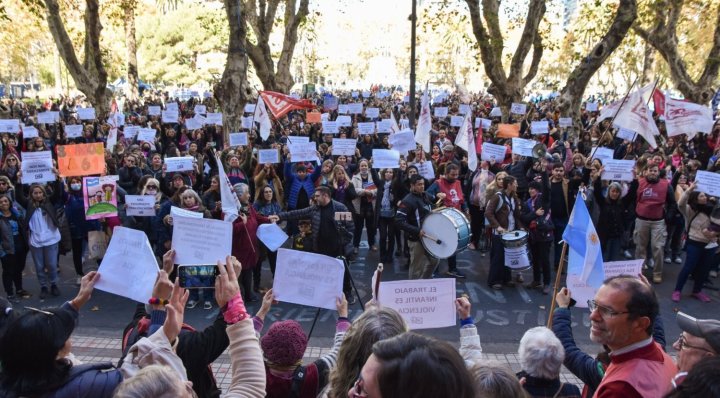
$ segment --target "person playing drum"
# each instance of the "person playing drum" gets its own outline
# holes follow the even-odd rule
[[[409,279],[428,279],[432,277],[433,271],[438,264],[439,260],[432,257],[425,249],[420,240],[426,234],[421,228],[423,219],[432,212],[432,203],[429,197],[425,192],[425,181],[423,177],[419,175],[414,175],[409,178],[410,188],[410,193],[403,198],[398,207],[395,217],[395,221],[397,226],[408,234],[408,243],[410,254]]]
[[[501,290],[504,286],[514,286],[510,269],[505,266],[505,256],[502,238],[502,234],[508,232],[525,228],[520,218],[520,202],[517,196],[517,182],[515,178],[511,176],[507,176],[503,178],[503,185],[504,189],[492,196],[486,206],[485,215],[493,230],[491,249],[491,255],[490,268],[488,274],[488,285],[494,289]]]

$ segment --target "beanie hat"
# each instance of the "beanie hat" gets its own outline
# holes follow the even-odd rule
[[[300,324],[292,319],[274,323],[269,329],[267,333],[261,338],[260,342],[265,358],[270,362],[277,365],[284,366],[294,365],[302,359],[307,346],[307,338]]]

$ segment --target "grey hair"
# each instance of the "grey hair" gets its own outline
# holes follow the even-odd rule
[[[541,326],[529,329],[521,339],[518,351],[522,368],[531,376],[551,380],[559,377],[561,367],[565,356],[564,349],[560,341],[550,329]]]
[[[146,397],[165,398],[177,397],[184,390],[180,390],[183,381],[175,372],[166,366],[158,365],[150,365],[140,370],[135,376],[126,379],[116,388],[113,398],[142,398]]]
[[[180,196],[181,200],[187,197],[193,197],[198,205],[202,205],[202,201],[199,195],[195,190],[191,189],[186,189]]]
[[[473,378],[476,396],[490,398],[514,398],[527,396],[517,377],[506,365],[497,362],[489,361],[481,362],[475,364],[469,369]]]
[[[238,183],[234,185],[233,184],[233,189],[238,197],[242,196],[244,193],[249,191],[249,187],[247,184],[243,183]]]

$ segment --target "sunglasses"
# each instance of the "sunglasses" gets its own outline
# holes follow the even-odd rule
[[[148,185],[147,184],[146,189],[156,189],[159,188],[155,185]]]

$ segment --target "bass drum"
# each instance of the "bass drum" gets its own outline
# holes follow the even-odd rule
[[[467,248],[469,244],[472,235],[469,221],[462,212],[454,208],[443,208],[435,210],[424,219],[422,223],[422,230],[427,233],[430,237],[426,236],[421,239],[421,243],[429,254],[438,259],[446,259]],[[440,240],[439,244],[434,239]]]

